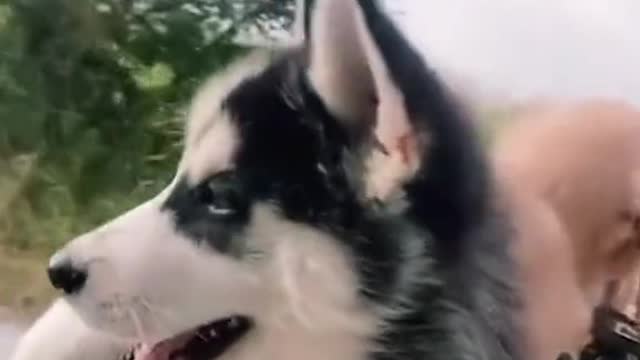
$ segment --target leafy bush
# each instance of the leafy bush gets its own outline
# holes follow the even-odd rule
[[[184,105],[203,78],[216,71],[247,50],[231,41],[239,33],[269,33],[289,26],[293,17],[293,1],[271,0],[83,0],[4,0],[0,5],[0,244],[24,248],[52,248],[149,197],[165,185],[171,176],[179,156]]]

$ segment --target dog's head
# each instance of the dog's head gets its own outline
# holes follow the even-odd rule
[[[377,240],[398,206],[378,206],[382,203],[402,206],[403,186],[420,172],[429,139],[424,128],[412,120],[411,98],[422,95],[420,84],[427,71],[419,56],[371,0],[317,0],[305,47],[274,57],[254,54],[208,82],[196,96],[189,115],[184,154],[173,182],[158,196],[101,227],[74,240],[51,258],[49,271],[53,284],[66,292],[66,298],[89,324],[123,338],[137,338],[154,345],[152,359],[165,359],[167,352],[181,350],[187,358],[213,357],[225,351],[229,345],[246,334],[274,326],[306,321],[316,328],[324,326],[338,334],[350,331],[367,337],[374,326],[374,306],[366,307],[360,293],[394,275],[385,271],[387,251],[393,253],[400,242]],[[357,269],[368,256],[372,262],[368,280]],[[365,247],[368,254],[356,254]],[[424,249],[413,247],[414,254]]]

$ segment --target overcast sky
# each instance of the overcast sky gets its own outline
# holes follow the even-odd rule
[[[391,9],[404,10],[397,19],[435,67],[454,72],[473,82],[475,87],[517,98],[529,98],[533,96],[559,96],[578,97],[599,95],[621,97],[640,105],[640,0],[388,0]]]

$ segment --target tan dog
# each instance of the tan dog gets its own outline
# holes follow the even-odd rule
[[[513,215],[517,239],[514,255],[521,266],[525,308],[525,321],[528,328],[532,360],[554,360],[561,351],[575,352],[588,340],[592,309],[603,300],[605,290],[611,282],[619,282],[615,302],[621,309],[638,298],[638,264],[640,260],[640,177],[640,112],[622,103],[600,100],[595,100],[578,104],[538,107],[526,113],[501,136],[494,149],[494,163],[502,194],[501,199]]]

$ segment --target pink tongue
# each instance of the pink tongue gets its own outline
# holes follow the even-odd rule
[[[192,337],[192,333],[188,332],[160,342],[150,347],[147,345],[143,345],[135,352],[135,360],[189,360],[185,357],[180,357],[180,356],[170,359],[170,355],[181,350]]]

